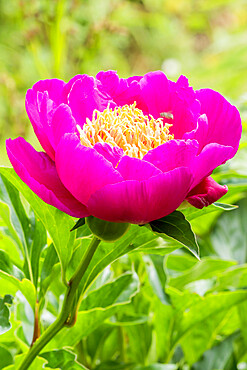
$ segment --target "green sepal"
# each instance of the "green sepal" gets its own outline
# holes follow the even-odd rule
[[[85,218],[80,218],[73,227],[70,231],[73,231],[82,226],[85,224]]]
[[[127,223],[120,223],[105,221],[97,218],[93,216],[90,216],[86,218],[86,223],[89,228],[94,235],[98,238],[103,241],[109,242],[113,242],[121,238],[128,230],[131,224]]]

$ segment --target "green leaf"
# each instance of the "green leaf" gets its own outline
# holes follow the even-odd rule
[[[0,214],[6,224],[7,228],[6,232],[11,236],[18,246],[23,256],[27,253],[26,237],[24,231],[29,227],[29,222],[19,196],[18,192],[15,188],[5,177],[1,175],[0,178],[0,197],[1,201],[0,208]]]
[[[20,290],[27,300],[34,311],[35,310],[36,296],[36,290],[34,286],[31,282],[30,280],[26,279],[21,280],[21,281],[14,277],[3,271],[0,271],[0,278],[1,286],[3,282],[5,288],[6,294],[10,294],[15,295],[15,293],[19,290]]]
[[[228,204],[217,202],[214,203],[201,209],[191,206],[182,210],[181,211],[189,222],[197,218],[202,217],[208,214],[215,212],[221,213],[220,211],[229,211],[234,210],[238,208],[238,206]]]
[[[243,338],[245,345],[246,348],[247,346],[247,314],[246,316],[247,308],[247,301],[244,302],[238,305],[238,313],[240,321],[240,328]]]
[[[104,322],[104,320],[115,314],[119,309],[119,308],[129,304],[132,298],[139,290],[139,281],[136,274],[126,273],[126,274],[94,291],[90,292],[86,298],[82,302],[78,314],[76,323],[71,329],[64,329],[61,335],[58,334],[48,345],[48,348],[58,348],[66,346],[72,346],[79,342],[80,339],[87,336],[100,325]]]
[[[173,304],[177,307],[177,303],[173,299],[173,297],[177,299],[181,308],[184,311],[182,316],[177,324],[178,326],[176,330],[177,334],[174,338],[174,343],[178,342],[180,338],[197,326],[202,322],[205,322],[206,319],[215,315],[221,312],[229,310],[230,308],[239,304],[247,300],[247,291],[222,292],[215,294],[209,294],[203,298],[195,295],[191,295],[192,300],[190,303],[188,300],[188,294],[182,294],[182,293],[178,295],[178,291],[173,291],[172,288],[168,288],[168,292],[171,296]]]
[[[154,364],[145,366],[140,366],[134,367],[134,369],[132,370],[178,370],[178,366],[174,364],[162,364],[156,363],[158,364]]]
[[[47,364],[47,360],[43,358],[39,357],[36,357],[32,363],[28,368],[28,370],[34,370],[43,369],[45,364]],[[4,370],[16,370],[20,365],[26,356],[28,354],[26,353],[24,354],[23,354],[15,356],[15,361],[14,365],[7,366]],[[46,370],[50,370],[52,368],[45,367]]]
[[[55,350],[50,352],[44,352],[39,356],[47,360],[48,362],[45,368],[49,367],[53,369],[70,370],[80,370],[84,369],[87,370],[87,368],[80,364],[76,361],[76,355],[73,353],[67,350],[63,349],[59,350]]]
[[[85,291],[104,268],[120,257],[128,253],[143,252],[149,253],[150,249],[152,253],[160,253],[160,249],[162,254],[169,253],[174,250],[181,247],[180,243],[172,246],[165,240],[152,231],[145,227],[140,227],[136,225],[131,225],[131,226],[127,233],[120,239],[114,243],[108,243],[102,242],[97,249],[89,266],[81,281],[80,290]],[[77,260],[80,261],[89,240],[83,239],[82,245],[80,249],[81,251],[81,258],[78,249],[78,256]],[[85,225],[78,230],[84,231],[83,235],[87,235],[87,226]]]
[[[23,258],[21,253],[15,242],[12,238],[11,236],[7,236],[6,234],[6,230],[5,229],[4,234],[1,234],[0,241],[0,249],[5,251],[8,255],[12,263],[20,269],[22,268],[23,262]]]
[[[9,309],[7,305],[8,303],[8,299],[6,298],[0,298],[0,335],[4,333],[10,329],[11,328],[11,324],[9,321],[10,314]]]
[[[232,259],[236,260],[240,263],[245,263],[247,260],[247,245],[246,230],[247,208],[247,197],[238,202],[239,208],[235,212],[231,213],[225,213],[220,216],[210,236],[210,240],[214,249],[219,256],[223,259]]]
[[[148,316],[141,315],[137,315],[133,316],[123,315],[117,321],[115,317],[114,317],[110,320],[107,321],[108,324],[112,326],[128,326],[142,324],[147,322],[150,320]]]
[[[164,234],[174,239],[180,243],[188,249],[195,257],[199,259],[199,248],[196,239],[195,235],[192,230],[189,222],[187,221],[182,213],[178,211],[174,211],[174,212],[167,216],[155,221],[150,222],[150,226],[154,232],[158,233],[158,235],[162,237]]]
[[[237,312],[237,306],[234,306],[228,310],[223,310],[217,313],[210,317],[208,317],[198,325],[194,326],[192,330],[188,332],[180,342],[184,355],[185,361],[190,365],[194,364],[195,362],[199,361],[204,352],[220,340],[231,334],[239,329],[239,322]]]
[[[220,258],[206,257],[199,261],[190,268],[184,270],[180,273],[173,277],[169,277],[168,281],[168,285],[177,288],[175,289],[183,290],[186,286],[192,282],[203,279],[207,279],[216,277],[227,269],[237,264],[235,261],[222,261]],[[174,255],[172,256],[168,256],[166,263],[166,266],[169,266],[171,259],[174,266],[177,260],[177,265],[182,262],[183,257]]]
[[[41,222],[35,218],[33,213],[30,214],[30,218],[28,218],[20,199],[19,193],[15,187],[2,175],[0,175],[0,199],[2,200],[0,208],[0,214],[3,216],[8,228],[7,234],[10,234],[17,244],[22,254],[25,258],[25,262],[23,268],[26,277],[32,281],[37,288],[39,261],[40,253],[46,243],[47,238],[45,229]]]
[[[47,242],[47,236],[45,228],[41,221],[37,218],[35,218],[33,211],[32,213],[31,211],[29,221],[30,219],[30,231],[28,237],[28,250],[30,258],[30,263],[32,271],[32,281],[35,287],[37,288],[38,284],[39,272],[39,262],[41,253]]]
[[[45,250],[46,253],[42,267],[40,279],[40,284],[39,301],[43,297],[54,277],[52,272],[53,268],[59,261],[56,250],[55,249],[53,243]]]
[[[131,370],[133,369],[132,364],[125,363],[117,361],[106,361],[104,362],[103,362],[94,368],[94,370]]]
[[[217,202],[213,203],[214,206],[218,208],[220,208],[226,211],[229,211],[237,209],[239,207],[236,205],[226,204],[224,203]]]
[[[209,350],[204,353],[202,360],[198,362],[193,365],[193,370],[210,370],[214,369],[227,370],[237,370],[237,365],[234,354],[234,341],[236,337],[236,333],[230,337],[226,339],[216,346]]]
[[[137,363],[144,365],[147,361],[147,358],[151,347],[152,341],[152,326],[147,323],[143,323],[145,324],[141,324],[133,326],[128,326],[124,328],[128,338],[129,347],[128,352],[128,357],[132,362]]]
[[[9,365],[13,364],[14,360],[12,354],[5,347],[1,346],[0,347],[0,369],[6,368]]]
[[[155,298],[153,301],[154,305],[154,313],[153,322],[155,331],[156,343],[156,352],[158,357],[162,362],[166,363],[171,349],[171,339],[173,335],[174,324],[175,320],[175,309],[170,305],[163,304],[159,299]]]
[[[164,257],[155,255],[145,255],[143,257],[146,267],[147,274],[148,276],[149,282],[153,289],[153,292],[159,297],[160,301],[164,304],[170,304],[169,296],[165,293],[166,275],[164,270],[163,263]]]
[[[0,270],[1,270],[8,273],[9,274],[13,274],[14,272],[13,265],[8,254],[4,251],[0,250]]]
[[[75,236],[73,232],[71,234],[70,231],[74,224],[72,217],[69,216],[55,208],[49,205],[44,202],[34,193],[30,189],[26,184],[22,182],[13,169],[9,168],[0,168],[0,173],[20,191],[29,203],[32,208],[45,227],[52,239],[60,260],[62,267],[63,277],[65,281],[65,272],[69,261],[72,254],[73,246]]]

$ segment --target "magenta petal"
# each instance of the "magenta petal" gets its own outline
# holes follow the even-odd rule
[[[8,156],[17,174],[30,188],[36,194],[47,203],[74,217],[84,217],[89,215],[89,214],[85,206],[77,201],[62,184],[58,176],[56,169],[55,164],[46,153],[40,152],[36,152],[34,148],[22,138],[18,138],[14,140],[8,139],[6,143]]]
[[[68,97],[72,87],[77,80],[80,80],[84,78],[84,76],[89,77],[87,74],[79,74],[77,75],[76,75],[67,82],[64,86],[62,93],[62,102],[66,104],[68,104]],[[94,77],[90,77],[91,78],[93,78]]]
[[[191,190],[186,199],[191,205],[195,207],[200,209],[209,205],[215,202],[228,192],[228,188],[227,190],[227,186],[221,186],[210,177],[207,177],[194,188]]]
[[[196,99],[195,93],[191,87],[189,87],[187,79],[183,76],[175,83],[167,79],[164,73],[158,71],[147,73],[140,81],[141,95],[148,109],[148,113],[152,115],[156,118],[160,118],[160,113],[168,112],[173,114],[173,119],[169,119],[165,118],[164,121],[173,124],[169,131],[174,135],[175,139],[181,139],[185,133],[193,130],[196,126],[196,122],[200,112],[200,104]]]
[[[86,75],[82,75],[82,78],[78,79],[74,82],[68,95],[68,104],[72,111],[72,113],[78,124],[82,127],[85,122],[86,122],[86,118],[92,119],[92,114],[95,109],[102,111],[109,105],[113,108],[117,105],[105,95],[97,89],[97,84],[95,79]]]
[[[62,138],[65,133],[72,133],[76,132],[76,122],[72,115],[71,110],[69,106],[65,104],[61,104],[56,110],[52,118],[52,122],[51,125],[53,133],[53,142],[54,147],[57,147],[61,138]]]
[[[183,137],[184,140],[193,139],[197,140],[199,144],[199,146],[198,151],[200,152],[204,146],[207,139],[208,133],[208,120],[206,115],[204,114],[198,118],[197,125],[196,129],[195,129],[190,132],[184,134]]]
[[[72,193],[74,197],[84,204],[86,204],[91,194],[105,185],[115,183],[123,180],[122,176],[113,168],[112,164],[95,150],[91,148],[83,146],[77,136],[72,134],[66,134],[60,141],[56,154],[56,165],[60,179],[68,190]]]
[[[128,88],[128,85],[126,80],[122,79],[119,78],[116,71],[108,70],[110,71],[101,71],[96,75],[96,79],[100,82],[104,91],[108,93],[110,95],[108,96],[116,97]]]
[[[25,103],[28,116],[32,124],[35,133],[41,145],[48,155],[53,159],[55,155],[54,153],[54,149],[50,141],[51,129],[49,123],[49,118],[50,120],[52,115],[51,113],[55,108],[52,101],[48,97],[48,92],[41,93],[41,92],[36,93],[32,89],[28,89],[26,96],[26,100]]]
[[[134,77],[127,79],[119,78],[116,71],[108,70],[110,71],[102,71],[97,74],[96,77],[97,80],[100,81],[99,89],[102,89],[102,91],[107,93],[114,101],[116,104],[121,106],[127,104],[133,104],[135,100],[140,106],[140,88],[139,81],[141,77]]]
[[[242,130],[241,123],[241,119],[238,111],[235,106],[231,105],[222,95],[212,90],[208,89],[204,89],[196,91],[196,98],[200,101],[201,105],[201,114],[205,113],[208,119],[208,135],[206,139],[206,144],[211,142],[215,142],[221,144],[221,145],[232,146],[234,149],[232,156],[235,154],[238,148]]]
[[[170,91],[169,81],[163,72],[158,71],[156,72],[152,72],[148,73],[140,80],[141,92],[143,99],[147,105],[148,113],[153,115],[155,118],[159,118],[161,112],[169,111],[172,106],[172,97]]]
[[[44,80],[41,80],[34,84],[31,90],[36,94],[39,92],[47,92],[50,99],[55,102],[56,105],[59,105],[61,102],[61,98],[64,86],[65,86],[65,82],[61,80],[57,79],[48,79]]]
[[[117,167],[117,169],[124,179],[125,180],[134,180],[141,181],[146,180],[153,176],[158,176],[156,175],[162,174],[162,171],[157,168],[152,164],[144,160],[141,160],[136,158],[132,158],[128,156],[123,156],[119,163]]]
[[[143,224],[162,217],[174,211],[182,202],[185,198],[191,183],[191,174],[188,168],[178,168],[172,171],[152,177],[144,181],[138,181],[130,180],[115,184],[107,185],[94,193],[88,201],[88,208],[91,214],[99,218],[110,221],[119,222],[128,222],[138,224]]]
[[[115,168],[120,160],[124,154],[124,152],[122,148],[120,148],[117,146],[114,147],[107,143],[96,143],[93,148],[107,160],[112,163],[113,167]]]
[[[210,175],[214,169],[220,165],[224,164],[228,159],[232,157],[234,149],[229,146],[225,146],[213,143],[211,143],[204,147],[200,154],[196,157],[191,165],[191,167],[193,170],[194,177],[194,181],[192,185],[195,186],[200,183],[202,179]]]
[[[178,167],[189,167],[192,162],[197,154],[198,150],[198,142],[195,140],[186,140],[188,141],[180,140],[171,140],[151,150],[144,156],[143,160],[152,163],[155,167],[159,168],[162,172],[166,172]]]

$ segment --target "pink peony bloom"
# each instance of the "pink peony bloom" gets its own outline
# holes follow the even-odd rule
[[[184,199],[199,209],[217,200],[227,192],[227,187],[219,185],[209,176],[215,168],[234,156],[238,148],[241,134],[241,120],[238,110],[217,92],[207,89],[195,91],[189,86],[186,78],[182,75],[176,83],[169,81],[162,72],[152,72],[140,77],[120,79],[115,71],[99,72],[95,78],[85,75],[77,75],[67,83],[56,79],[40,81],[27,91],[26,100],[26,109],[36,135],[45,152],[38,152],[21,137],[14,140],[7,139],[7,152],[15,171],[26,184],[44,201],[71,215],[79,218],[91,215],[109,221],[143,224],[167,215],[177,209]]]

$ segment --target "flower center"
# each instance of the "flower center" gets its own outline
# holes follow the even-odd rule
[[[131,105],[126,105],[112,109],[108,107],[102,112],[94,110],[92,119],[91,121],[87,118],[83,128],[77,126],[80,136],[81,144],[88,147],[92,147],[97,143],[105,143],[122,148],[125,154],[131,157],[142,159],[145,154],[151,149],[155,148],[167,141],[173,139],[173,135],[169,134],[169,127],[172,125],[163,122],[163,118],[154,119],[153,115],[145,115],[141,110],[136,107],[136,102]]]

